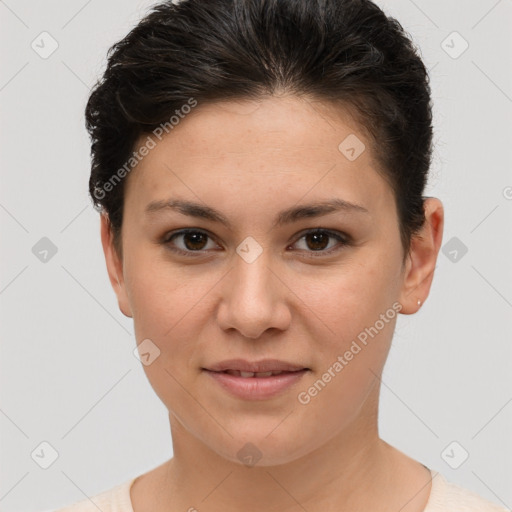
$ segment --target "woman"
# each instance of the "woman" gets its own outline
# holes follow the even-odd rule
[[[109,276],[123,314],[133,319],[139,355],[150,383],[169,411],[174,456],[162,465],[111,490],[63,510],[121,510],[125,512],[277,510],[482,511],[506,510],[445,480],[443,476],[384,442],[377,433],[380,377],[388,354],[398,314],[414,314],[428,297],[443,231],[443,205],[437,198],[423,197],[432,151],[432,117],[427,70],[400,24],[367,0],[186,0],[159,4],[109,53],[108,68],[90,96],[85,115],[92,142],[91,196],[101,213],[101,235]]]

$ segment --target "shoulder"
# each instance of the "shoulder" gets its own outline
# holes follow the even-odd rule
[[[475,493],[456,484],[447,481],[443,475],[431,469],[432,477],[432,485],[430,497],[424,512],[509,512],[506,508],[487,500]]]
[[[103,512],[133,512],[130,496],[130,489],[136,478],[134,478],[124,482],[117,486],[108,490],[102,492],[90,498],[86,498],[66,507],[51,512],[98,512],[99,509]]]

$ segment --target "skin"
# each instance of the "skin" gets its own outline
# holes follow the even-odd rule
[[[307,405],[300,404],[296,396],[317,381],[367,326],[371,326],[398,300],[402,314],[414,314],[428,296],[442,239],[444,213],[442,203],[436,198],[425,199],[426,224],[413,241],[404,266],[394,192],[378,171],[367,139],[348,112],[294,96],[274,96],[256,101],[232,101],[198,106],[155,146],[127,177],[122,232],[122,257],[116,252],[107,216],[102,215],[101,234],[109,276],[123,314],[133,318],[137,343],[149,338],[160,349],[160,356],[144,369],[152,386],[169,411],[174,457],[136,480],[130,491],[134,510],[174,511],[191,509],[214,511],[347,511],[370,510],[411,512],[423,510],[430,494],[430,473],[424,466],[378,438],[379,380],[391,345],[396,319],[390,320],[368,343]],[[276,357],[311,369],[300,382],[274,398],[260,401],[245,401],[228,394],[200,369],[233,356],[253,360]],[[337,197],[361,205],[368,213],[340,211],[273,228],[274,218],[282,209]],[[213,221],[186,216],[167,207],[147,214],[147,204],[172,198],[196,201],[220,211],[231,222],[231,229]],[[203,254],[194,258],[173,253],[166,234],[185,228],[196,228],[210,235],[203,240],[177,236],[173,246]],[[302,233],[316,227],[350,235],[353,243],[342,246],[332,237],[322,244]],[[367,147],[359,157],[351,162],[337,148],[349,134],[355,134]],[[248,235],[254,238],[264,251],[253,263],[247,263],[235,250]],[[256,465],[248,468],[237,457],[237,452],[250,441],[262,454]]]

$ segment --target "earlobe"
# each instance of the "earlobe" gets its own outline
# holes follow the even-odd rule
[[[101,228],[101,238],[109,279],[112,286],[117,297],[119,308],[124,315],[131,318],[133,315],[129,303],[124,280],[123,267],[122,261],[115,247],[113,239],[113,234],[109,219],[107,214],[102,213],[100,218]]]
[[[425,223],[419,233],[412,237],[410,250],[405,269],[400,299],[402,306],[401,314],[412,314],[418,311],[428,296],[437,264],[437,258],[442,242],[444,222],[444,210],[440,199],[428,197],[424,200]]]

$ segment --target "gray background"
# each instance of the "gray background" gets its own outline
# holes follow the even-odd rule
[[[0,276],[1,323],[0,482],[0,508],[3,512],[51,509],[91,496],[153,468],[173,455],[166,410],[154,393],[132,351],[136,347],[131,322],[120,313],[107,277],[99,237],[99,219],[88,198],[89,144],[82,115],[90,88],[104,68],[107,48],[125,35],[153,2],[129,0],[7,1],[0,1],[2,64],[0,71],[1,166],[0,217],[2,252]],[[417,315],[399,317],[393,346],[383,376],[380,424],[383,439],[455,482],[497,503],[512,507],[512,380],[511,376],[512,278],[512,129],[512,4],[510,0],[461,1],[392,0],[377,2],[387,13],[396,17],[413,37],[431,74],[435,111],[436,150],[427,194],[441,198],[446,212],[445,235],[430,296]],[[48,52],[51,41],[38,36],[46,30],[60,45],[47,59],[30,47],[33,41]],[[51,454],[44,441],[58,451],[58,459],[47,469],[40,468]],[[456,30],[470,45],[460,56],[462,41],[451,34]],[[45,252],[44,236],[51,240],[58,252]],[[465,449],[470,457],[456,469],[462,458]]]

